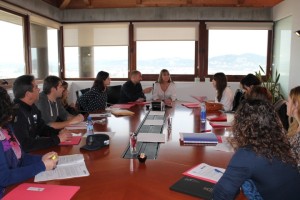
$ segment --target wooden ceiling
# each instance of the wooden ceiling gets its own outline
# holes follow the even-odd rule
[[[93,8],[91,9],[104,8],[124,8],[147,7],[250,7],[254,8],[265,7],[272,7],[285,0],[41,0],[51,5],[61,9],[86,9]]]

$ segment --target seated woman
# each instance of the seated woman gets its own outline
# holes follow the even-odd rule
[[[214,102],[223,104],[223,107],[225,111],[231,111],[232,109],[233,98],[233,94],[230,88],[228,87],[227,86],[227,78],[225,74],[221,72],[217,73],[213,76],[213,78],[212,83],[214,88],[216,89],[217,95]]]
[[[290,118],[290,124],[287,135],[289,139],[292,149],[294,155],[297,160],[298,166],[300,166],[300,86],[294,87],[296,88],[291,89],[288,100],[287,105],[287,114]]]
[[[104,71],[99,71],[101,72],[98,72],[97,76],[91,89],[90,90],[79,97],[78,102],[79,106],[82,111],[91,112],[99,110],[105,110],[107,101],[107,86],[110,85],[110,80],[109,73],[108,73]]]
[[[0,200],[3,196],[7,186],[21,182],[26,180],[45,170],[51,170],[55,168],[57,163],[57,154],[54,152],[49,152],[43,156],[37,155],[32,155],[24,153],[20,147],[18,142],[15,136],[11,125],[13,110],[13,105],[9,96],[7,92],[4,88],[0,87],[0,172]]]
[[[246,98],[253,99],[263,100],[267,101],[272,104],[272,95],[269,90],[265,87],[257,85],[256,85],[254,86],[253,86],[249,94],[246,94]]]
[[[164,101],[165,105],[170,106],[172,106],[172,102],[176,100],[176,87],[174,82],[172,81],[168,70],[164,69],[162,69],[159,76],[158,81],[155,83],[153,93],[153,100],[159,100]]]
[[[64,90],[62,94],[61,101],[63,105],[67,112],[68,112],[72,115],[76,115],[79,114],[79,113],[75,107],[74,103],[70,104],[68,102],[68,93],[69,95],[68,87],[68,83],[65,81],[62,82],[62,88],[63,86]]]
[[[229,200],[234,199],[239,192],[242,185],[246,183],[252,183],[254,190],[244,192],[248,199],[265,199],[280,200],[285,199],[294,200],[299,199],[300,193],[300,175],[296,167],[296,161],[293,157],[289,142],[282,125],[273,107],[269,102],[262,100],[245,99],[241,104],[234,117],[234,124],[232,128],[233,133],[233,137],[230,141],[236,150],[225,172],[213,189],[213,200]],[[255,198],[249,194],[257,196],[261,196],[261,198]],[[255,187],[257,190],[255,193]]]

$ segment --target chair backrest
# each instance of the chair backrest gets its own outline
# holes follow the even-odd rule
[[[90,89],[91,88],[86,88],[84,89],[78,90],[75,92],[76,94],[77,99],[83,94],[89,91]]]
[[[241,100],[243,100],[243,95],[244,95],[242,90],[241,89],[237,89],[234,96],[233,102],[233,106],[232,111],[236,111],[238,107],[240,104]]]
[[[116,85],[114,86],[108,86],[107,89],[107,97],[108,95],[107,103],[112,104],[117,104],[119,102],[121,90],[122,85]]]
[[[286,100],[282,99],[279,100],[274,104],[274,108],[278,115],[281,121],[283,126],[286,129],[284,130],[288,130],[289,126],[289,121],[288,117],[286,113],[287,113],[287,109]]]

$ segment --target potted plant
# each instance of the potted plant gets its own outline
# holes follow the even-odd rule
[[[272,95],[272,101],[274,105],[278,100],[283,99],[285,99],[284,98],[280,91],[280,85],[279,81],[280,77],[280,73],[278,73],[276,69],[275,73],[275,77],[273,78],[270,74],[269,78],[268,76],[265,82],[262,77],[262,73],[265,74],[266,74],[262,67],[260,66],[259,65],[260,69],[257,73],[256,71],[255,74],[262,82],[262,86],[267,88],[269,90]]]

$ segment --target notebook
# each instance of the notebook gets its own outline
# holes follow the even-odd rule
[[[231,127],[233,123],[231,122],[223,122],[219,121],[217,122],[210,122],[210,125],[214,128],[220,128]]]
[[[200,107],[199,103],[182,103],[182,105],[188,108],[199,108]]]
[[[226,123],[227,119],[227,116],[225,115],[214,116],[216,115],[212,116],[208,116],[207,119],[210,121],[225,121]]]
[[[218,139],[216,135],[213,133],[180,133],[181,137],[181,139],[183,142],[184,143],[189,143],[206,144],[216,144],[218,143]]]
[[[74,194],[81,188],[78,186],[68,186],[58,185],[42,184],[28,183],[25,183],[21,184],[4,196],[3,200],[14,200],[18,199],[27,200],[54,200],[52,199],[59,200],[70,200]]]
[[[58,145],[62,145],[60,146],[65,145],[78,145],[80,143],[82,136],[73,136],[71,140],[63,142],[62,142]]]
[[[185,176],[179,180],[173,185],[169,188],[174,191],[179,192],[197,197],[199,197],[203,199],[212,199],[212,196],[213,188],[215,184],[201,180],[190,177]]]

